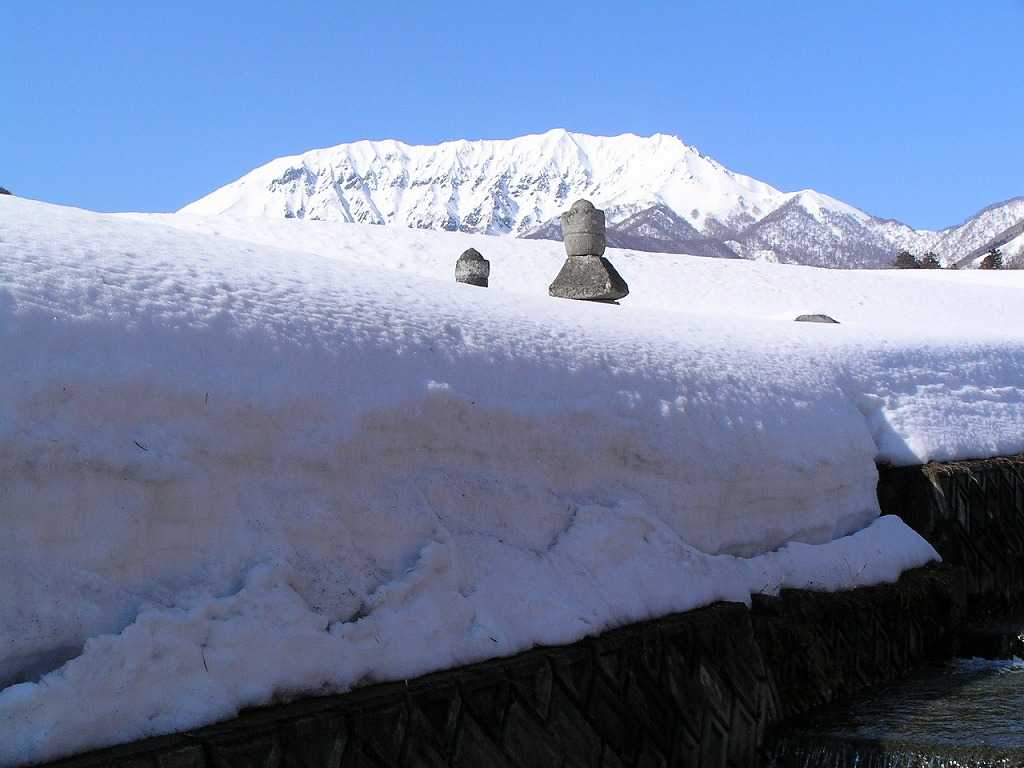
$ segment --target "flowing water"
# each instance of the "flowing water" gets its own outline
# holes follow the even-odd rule
[[[915,676],[811,717],[779,735],[771,750],[768,768],[999,768],[1024,767],[1024,661],[1018,659],[995,661],[975,659],[954,661],[922,672]]]

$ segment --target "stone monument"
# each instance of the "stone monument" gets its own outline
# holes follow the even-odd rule
[[[567,259],[549,289],[549,294],[555,297],[604,302],[613,302],[628,295],[628,286],[610,262],[603,256],[606,246],[604,211],[595,208],[591,202],[582,199],[577,201],[561,217],[563,240],[567,255]]]
[[[480,287],[488,287],[489,281],[490,262],[484,258],[476,249],[470,248],[463,252],[457,261],[455,271],[455,278],[457,282],[464,283]]]

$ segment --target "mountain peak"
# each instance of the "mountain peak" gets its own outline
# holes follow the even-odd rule
[[[872,218],[867,214],[860,210],[828,195],[818,192],[812,189],[804,189],[792,194],[790,203],[799,206],[818,220],[822,220],[826,214],[841,215],[849,216],[860,221],[866,221]]]

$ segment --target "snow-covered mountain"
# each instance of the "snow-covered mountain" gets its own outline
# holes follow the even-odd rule
[[[505,141],[456,141],[433,146],[411,146],[395,141],[362,141],[275,160],[183,209],[190,213],[232,213],[385,224],[397,223],[412,227],[522,236],[556,218],[577,197],[588,197],[606,209],[610,221],[619,221],[660,204],[680,216],[702,234],[738,231],[783,204],[787,195],[762,182],[732,172],[671,135],[657,135],[647,138],[630,135],[606,138],[555,130]]]
[[[944,248],[947,253],[959,256],[958,266],[972,266],[992,248],[999,248],[1003,253],[1005,266],[1024,267],[1024,197],[1017,197],[1003,203],[989,206],[960,226],[944,231]]]
[[[186,213],[295,218],[379,224],[534,238],[561,239],[559,216],[575,198],[586,197],[607,211],[610,245],[631,249],[754,259],[835,267],[875,267],[889,265],[899,250],[934,251],[947,263],[971,262],[969,255],[1024,219],[1024,197],[989,207],[960,226],[941,231],[917,230],[897,221],[880,219],[812,189],[786,193],[754,178],[733,172],[672,135],[599,137],[559,130],[507,140],[455,141],[432,146],[412,146],[396,141],[361,141],[274,160],[182,209]]]

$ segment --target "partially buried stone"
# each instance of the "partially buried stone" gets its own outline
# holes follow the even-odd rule
[[[455,278],[457,282],[464,283],[480,287],[488,287],[489,279],[490,263],[476,249],[471,248],[464,251],[457,261],[455,271]]]
[[[821,314],[804,314],[806,315],[801,315],[795,318],[795,321],[800,322],[808,322],[823,323],[838,324],[838,321],[827,315]]]
[[[550,296],[570,299],[609,302],[613,302],[629,294],[628,286],[611,263],[603,256],[606,247],[605,220],[604,211],[597,209],[588,200],[578,200],[561,218],[564,246],[568,257],[549,289]]]

